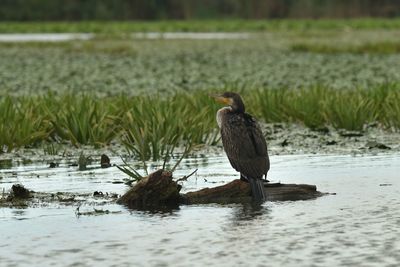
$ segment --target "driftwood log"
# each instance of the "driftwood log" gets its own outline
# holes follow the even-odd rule
[[[186,200],[186,204],[227,203],[235,203],[251,201],[251,189],[249,184],[238,179],[224,185],[212,188],[207,188],[197,191],[188,193],[183,195],[184,200]],[[265,190],[267,201],[277,201],[300,200],[305,200],[315,198],[321,196],[323,193],[318,192],[315,185],[299,184],[287,184],[275,183],[271,184],[265,183]]]
[[[126,205],[132,208],[146,209],[147,208],[170,207],[178,206],[181,204],[198,204],[219,203],[221,204],[251,202],[251,190],[249,184],[238,179],[221,186],[210,188],[205,188],[198,191],[191,192],[184,194],[180,194],[181,186],[173,180],[172,173],[167,171],[159,170],[141,180],[118,200],[117,203]],[[265,191],[268,201],[304,200],[316,198],[324,194],[318,191],[315,185],[297,184],[265,183]]]

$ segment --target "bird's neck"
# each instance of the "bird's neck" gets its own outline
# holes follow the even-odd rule
[[[237,101],[239,102],[235,102],[231,107],[231,111],[235,113],[245,113],[245,107],[242,101]]]

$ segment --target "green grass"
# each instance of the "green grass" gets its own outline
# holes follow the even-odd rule
[[[85,32],[105,34],[120,34],[136,32],[223,32],[252,31],[250,32],[277,31],[298,31],[321,30],[368,29],[398,29],[400,26],[400,19],[378,19],[363,18],[359,19],[326,19],[318,20],[306,19],[294,20],[288,19],[278,20],[201,20],[179,21],[134,21],[106,22],[94,21],[72,22],[0,22],[0,33],[48,33],[71,32]]]
[[[384,85],[367,89],[339,90],[335,90],[318,86],[309,88],[293,90],[288,89],[266,90],[262,90],[255,94],[250,95],[249,100],[257,105],[254,110],[255,114],[259,114],[266,122],[289,122],[302,123],[312,129],[321,127],[326,125],[330,125],[338,129],[356,130],[361,131],[366,124],[377,122],[384,128],[398,131],[400,126],[399,120],[400,116],[399,110],[400,104],[397,100],[400,95],[400,88],[396,85]]]
[[[129,153],[141,158],[143,162],[151,159],[156,161],[175,152],[179,152],[181,147],[192,147],[197,144],[215,144],[218,138],[213,117],[208,114],[211,108],[216,109],[216,105],[204,93],[196,94],[181,93],[167,98],[160,96],[125,96],[99,97],[92,95],[64,95],[47,94],[43,96],[25,97],[4,97],[0,103],[0,107],[2,122],[0,126],[1,134],[0,145],[3,152],[11,151],[15,148],[38,145],[44,142],[45,150],[53,153],[53,147],[48,145],[54,143],[67,142],[76,147],[83,145],[91,145],[95,147],[108,145],[112,141],[117,141],[124,145]]]
[[[377,122],[382,128],[393,131],[400,131],[400,64],[398,28],[400,19],[360,19],[356,20],[308,20],[238,21],[144,22],[20,23],[0,23],[0,32],[91,32],[102,33],[93,40],[58,43],[0,43],[0,151],[5,152],[24,147],[42,146],[46,154],[57,154],[58,143],[67,143],[74,146],[89,145],[96,147],[117,143],[122,144],[128,152],[145,162],[149,160],[163,160],[186,147],[191,148],[202,144],[214,145],[219,141],[219,135],[215,120],[215,113],[219,107],[207,96],[208,92],[236,91],[242,94],[250,112],[262,121],[300,123],[314,129],[326,125],[351,130],[363,130],[366,124]],[[124,34],[139,31],[253,31],[261,33],[250,40],[137,40],[129,38]]]
[[[123,101],[119,106],[125,107],[125,111],[121,119],[121,123],[123,130],[122,141],[126,148],[134,154],[140,157],[143,162],[149,160],[158,161],[163,155],[169,155],[182,144],[201,144],[215,141],[207,138],[213,127],[212,123],[208,118],[209,106],[197,107],[193,102],[196,95],[200,99],[205,99],[198,94],[192,95],[181,93],[181,94],[165,99],[161,97],[134,97]],[[197,128],[191,128],[192,125]]]
[[[18,148],[43,144],[47,146],[52,143],[68,142],[75,146],[90,144],[95,147],[106,145],[113,141],[123,144],[127,151],[144,161],[163,159],[174,152],[179,152],[181,148],[205,144],[213,145],[217,143],[219,137],[214,115],[219,107],[208,95],[207,92],[189,93],[181,92],[168,96],[127,96],[97,97],[93,95],[49,95],[32,97],[3,97],[0,102],[0,146],[4,152]],[[384,85],[366,89],[338,90],[321,87],[313,87],[294,90],[288,89],[263,89],[242,92],[249,111],[262,121],[269,122],[291,122],[302,123],[312,128],[328,125],[349,130],[363,130],[366,124],[377,122],[383,128],[393,131],[400,131],[400,88],[395,85]]]
[[[41,115],[36,108],[34,101],[28,98],[22,98],[16,99],[9,97],[5,97],[0,100],[0,117],[1,121],[0,126],[0,152],[3,151],[11,152],[13,149],[26,146],[33,146],[48,138],[51,132],[51,126],[46,117]]]
[[[119,112],[114,104],[104,105],[90,96],[84,95],[78,98],[70,95],[61,96],[62,102],[54,101],[54,96],[50,95],[42,98],[43,102],[42,108],[44,113],[48,115],[47,118],[51,122],[53,135],[65,140],[69,140],[75,146],[82,144],[88,144],[97,147],[101,145],[109,143],[115,136],[118,131],[119,125],[114,122],[118,119]]]

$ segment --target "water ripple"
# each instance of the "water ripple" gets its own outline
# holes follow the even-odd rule
[[[272,157],[271,176],[278,178],[283,182],[292,182],[317,184],[319,190],[338,194],[311,200],[266,203],[262,206],[240,205],[207,205],[183,206],[176,210],[156,213],[130,210],[123,208],[121,213],[98,216],[76,217],[72,208],[48,208],[0,209],[0,260],[3,266],[36,265],[47,266],[62,263],[66,266],[92,266],[96,264],[107,266],[255,266],[397,266],[400,261],[400,227],[400,222],[398,174],[400,170],[400,155],[387,154],[371,156],[321,156],[313,155]],[[58,190],[73,184],[82,192],[95,185],[99,187],[111,185],[104,183],[103,177],[117,175],[108,169],[107,173],[99,172],[89,180],[75,172],[73,180],[49,172],[42,181],[24,174],[16,174],[22,182],[30,182],[34,187],[41,188],[47,183],[57,181]],[[212,185],[203,180],[218,181],[234,179],[236,175],[224,157],[217,157],[206,164],[187,188],[194,189]],[[119,185],[118,190],[124,191],[126,187]],[[45,170],[35,171],[44,174]],[[122,209],[116,206],[111,208]]]

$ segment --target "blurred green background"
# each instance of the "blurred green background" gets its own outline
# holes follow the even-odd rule
[[[234,91],[241,93],[248,105],[248,111],[264,122],[273,123],[280,122],[302,124],[312,129],[328,126],[338,129],[365,131],[372,125],[391,132],[400,132],[400,12],[400,1],[388,0],[373,1],[367,0],[328,1],[324,0],[163,0],[0,0],[0,153],[24,147],[34,147],[67,141],[76,146],[84,145],[103,146],[115,141],[140,154],[155,158],[169,145],[190,144],[217,144],[218,138],[214,114],[218,108],[208,96],[210,92]],[[81,39],[71,34],[66,40],[54,41],[52,37],[65,36],[57,33],[85,33]],[[137,144],[147,144],[138,149]]]
[[[111,0],[0,0],[0,20],[7,21],[26,21],[33,20],[38,21],[70,20],[74,21],[83,20],[124,20],[197,19],[234,18],[249,19],[280,18],[339,18],[362,17],[395,17],[400,15],[400,1],[396,0],[290,0]]]

